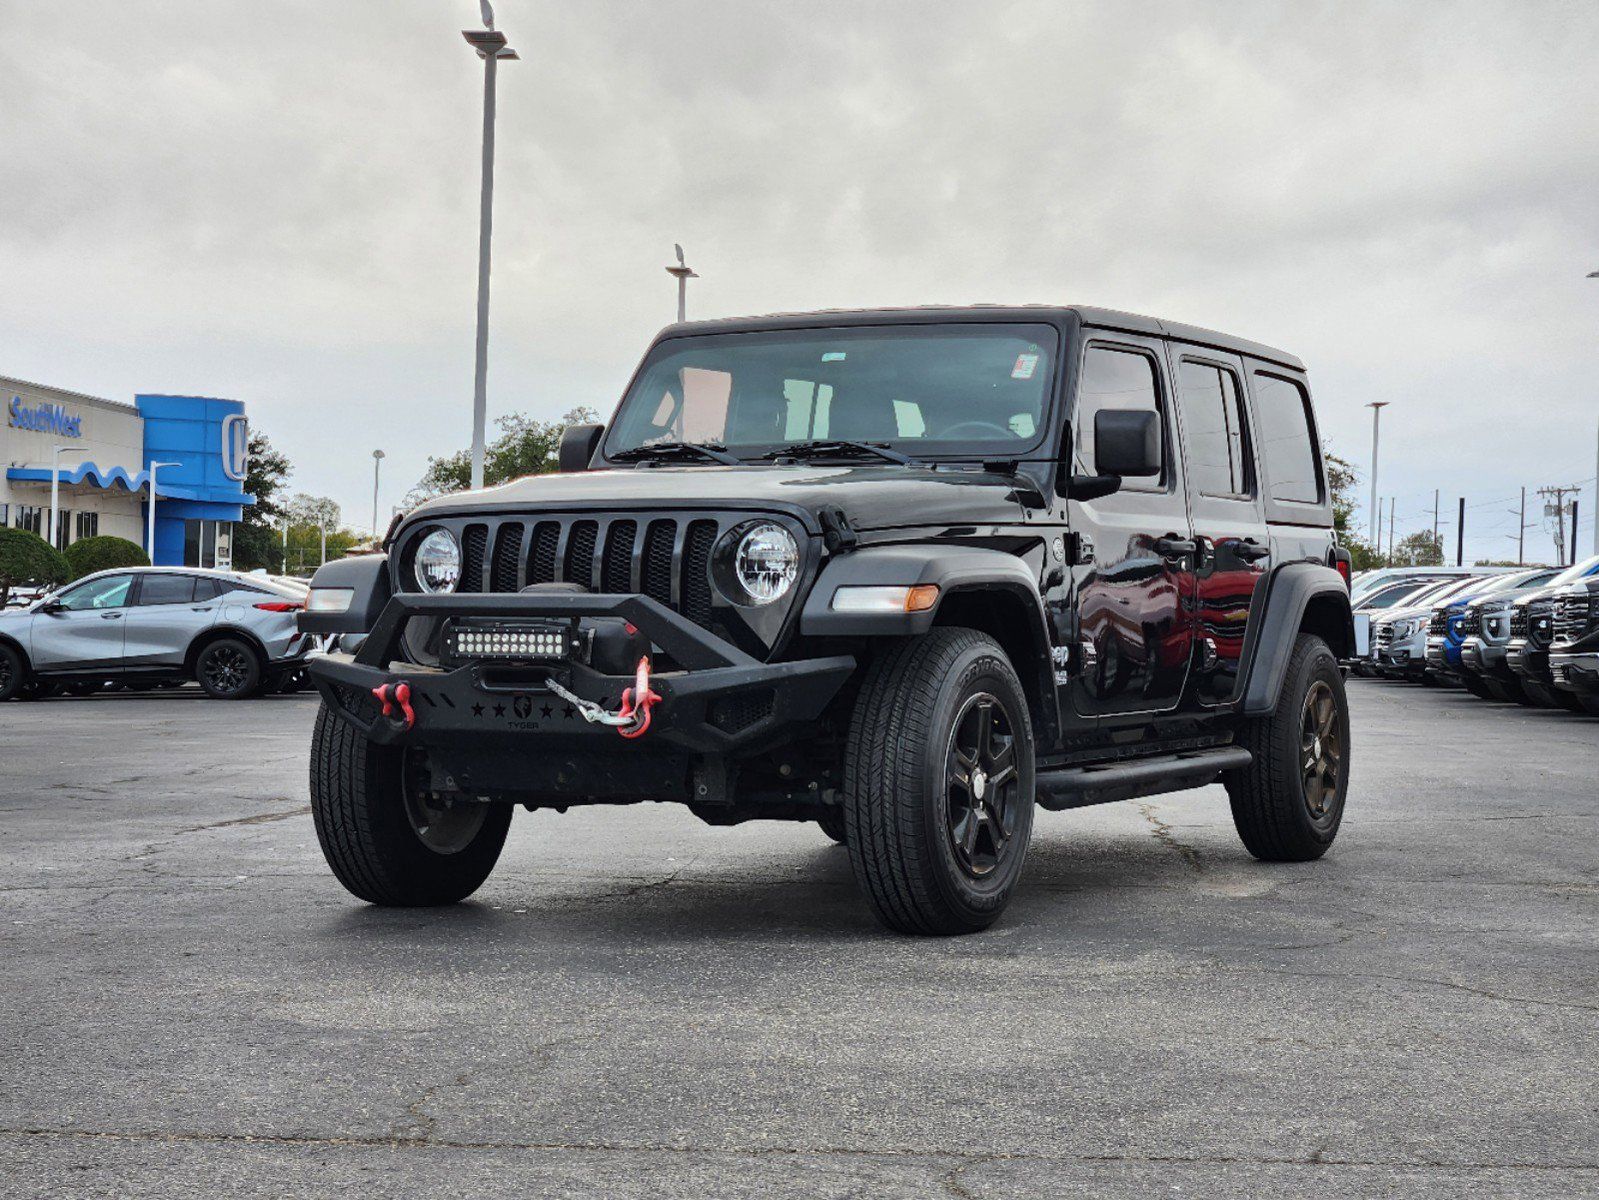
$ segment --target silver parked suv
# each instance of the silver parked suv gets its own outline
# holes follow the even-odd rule
[[[69,691],[92,691],[107,683],[156,684],[195,679],[212,698],[239,699],[298,681],[315,638],[299,632],[294,619],[304,604],[305,591],[272,580],[223,571],[186,568],[130,568],[96,573],[42,598],[22,610],[0,613],[0,700],[41,696],[64,686]]]

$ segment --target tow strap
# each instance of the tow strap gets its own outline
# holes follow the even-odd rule
[[[634,685],[622,693],[620,708],[614,714],[596,703],[579,697],[552,678],[546,682],[553,692],[574,706],[578,713],[585,721],[615,728],[622,738],[634,739],[642,736],[650,728],[652,707],[664,699],[650,688],[650,659],[646,655],[639,660]]]

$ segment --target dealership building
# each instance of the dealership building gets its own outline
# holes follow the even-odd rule
[[[255,498],[244,492],[248,431],[243,403],[231,400],[191,396],[139,395],[129,404],[0,376],[0,526],[26,529],[49,536],[53,476],[57,495],[55,541],[60,549],[85,536],[116,535],[141,545],[156,565],[231,566],[233,525]],[[147,546],[152,464],[156,467],[154,546]]]

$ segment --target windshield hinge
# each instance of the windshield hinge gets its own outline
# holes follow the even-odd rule
[[[832,506],[823,508],[817,513],[823,530],[825,547],[832,554],[844,553],[854,549],[858,542],[858,537],[850,522],[848,515],[842,509]]]

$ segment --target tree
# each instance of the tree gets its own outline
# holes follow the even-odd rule
[[[568,425],[593,422],[597,416],[591,408],[580,406],[569,411],[558,421],[536,421],[523,414],[511,414],[497,419],[496,424],[501,432],[485,449],[484,476],[487,487],[525,476],[552,472],[557,469],[557,452],[562,434]],[[423,477],[407,497],[407,502],[413,504],[437,495],[466,490],[470,479],[470,450],[463,450],[447,456],[430,458]]]
[[[1393,550],[1391,566],[1443,566],[1445,561],[1442,539],[1431,530],[1422,530],[1404,537]]]
[[[69,577],[66,559],[43,538],[27,530],[0,527],[0,608],[4,607],[12,588],[25,585],[48,586],[63,582]]]
[[[127,567],[150,565],[150,560],[138,544],[123,538],[107,535],[83,538],[69,544],[63,554],[69,570],[68,579],[75,580],[99,571]]]
[[[1331,493],[1335,527],[1340,543],[1351,553],[1352,567],[1356,572],[1383,565],[1380,554],[1353,532],[1352,519],[1356,509],[1355,488],[1359,477],[1355,466],[1324,447],[1328,486]]]
[[[248,467],[242,490],[257,497],[255,504],[244,509],[242,520],[233,527],[233,566],[241,571],[262,568],[275,571],[281,562],[281,518],[284,510],[275,497],[292,474],[292,467],[286,456],[274,448],[265,434],[252,429],[248,449]]]

